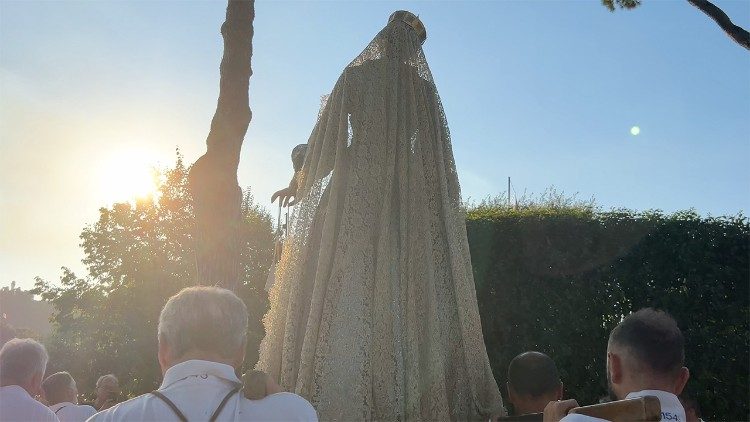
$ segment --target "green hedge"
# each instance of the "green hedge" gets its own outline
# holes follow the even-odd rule
[[[481,206],[468,212],[467,226],[485,340],[496,378],[504,391],[507,366],[514,355],[527,350],[538,350],[550,354],[560,369],[567,396],[587,404],[596,402],[606,394],[605,355],[608,334],[624,315],[640,308],[650,306],[667,310],[676,318],[686,338],[686,361],[692,373],[687,390],[697,397],[706,419],[748,420],[750,343],[749,304],[750,265],[749,256],[750,227],[745,217],[702,218],[692,211],[666,215],[657,212],[635,213],[628,211],[596,212],[588,208],[532,208],[519,211],[502,207]]]

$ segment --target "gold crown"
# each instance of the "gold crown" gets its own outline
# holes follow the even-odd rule
[[[391,14],[389,18],[389,23],[395,20],[399,20],[404,22],[413,28],[416,32],[420,39],[421,44],[422,42],[423,44],[427,37],[426,29],[424,25],[417,16],[412,13],[408,11],[403,10],[399,10]]]

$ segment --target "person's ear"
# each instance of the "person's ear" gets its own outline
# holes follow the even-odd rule
[[[70,398],[73,400],[70,402],[77,405],[79,400],[78,398],[78,394],[77,390],[73,390],[75,391],[71,391],[71,393]]]
[[[682,367],[679,371],[679,375],[675,382],[674,391],[672,392],[676,395],[680,395],[689,379],[690,375],[689,369],[686,367]]]
[[[612,384],[619,384],[622,382],[623,374],[623,363],[621,357],[615,353],[612,352],[608,352],[607,357],[607,366]]]
[[[506,386],[508,394],[508,401],[515,406],[515,404],[517,401],[516,393],[515,392],[511,386],[510,383],[506,383]]]
[[[41,386],[44,378],[44,373],[37,373],[32,376],[29,387],[32,391],[30,392],[32,396],[37,395],[43,398],[46,400],[44,391]]]
[[[169,367],[169,363],[171,360],[171,352],[169,347],[166,341],[160,336],[158,340],[158,351],[157,353],[158,359],[163,376]]]
[[[556,393],[556,400],[562,400],[563,396],[564,387],[562,382],[560,382],[559,386]]]
[[[241,368],[244,362],[246,353],[247,340],[243,341],[242,345],[237,355],[236,354],[233,360],[234,361],[234,365],[233,365],[235,369]]]

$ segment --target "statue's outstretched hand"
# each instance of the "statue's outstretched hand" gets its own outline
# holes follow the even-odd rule
[[[282,206],[291,206],[295,205],[296,201],[296,187],[292,186],[289,186],[278,191],[273,194],[271,198],[272,204],[278,198]]]

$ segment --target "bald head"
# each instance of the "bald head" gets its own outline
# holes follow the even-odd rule
[[[544,407],[548,402],[560,399],[562,394],[562,385],[557,367],[552,359],[544,353],[533,351],[529,351],[520,354],[511,361],[508,370],[508,387],[509,399],[513,403],[516,414],[537,413],[543,411]]]

